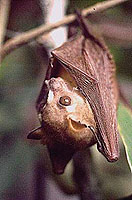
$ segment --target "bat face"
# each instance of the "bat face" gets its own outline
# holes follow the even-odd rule
[[[76,88],[71,88],[69,84],[65,82],[62,78],[58,77],[59,78],[52,78],[49,80],[45,81],[47,85],[49,91],[48,94],[47,103],[45,104],[41,113],[39,113],[40,118],[40,122],[42,123],[45,130],[46,134],[50,141],[50,137],[55,141],[61,142],[67,144],[69,144],[69,140],[73,141],[74,143],[74,147],[76,144],[78,148],[81,148],[80,143],[84,143],[85,146],[89,146],[93,143],[94,135],[90,128],[89,127],[93,128],[94,133],[96,129],[96,125],[92,111],[87,101],[80,93]]]
[[[36,106],[41,125],[41,128],[31,132],[27,137],[31,139],[41,139],[42,143],[47,145],[49,152],[54,172],[57,173],[63,173],[65,167],[76,151],[86,148],[97,142],[98,150],[106,157],[108,161],[112,162],[117,160],[119,156],[118,131],[117,130],[117,119],[116,115],[118,94],[116,85],[115,74],[115,65],[112,57],[102,39],[97,38],[89,32],[88,28],[85,26],[85,33],[65,43],[60,47],[52,51],[52,56],[40,94],[38,98]]]
[[[42,133],[41,143],[46,144],[48,148],[50,155],[54,172],[58,174],[63,173],[66,165],[72,157],[75,152],[79,150],[82,150],[92,145],[97,141],[94,134],[97,130],[96,129],[96,125],[92,111],[86,99],[81,95],[79,90],[74,87],[70,87],[72,86],[62,78],[58,77],[59,78],[51,78],[50,80],[46,80],[45,82],[47,86],[48,90],[47,102],[46,103],[41,110],[38,115],[39,115],[40,122],[42,125]],[[30,138],[32,138],[33,134],[30,134]],[[38,135],[36,133],[36,138]],[[66,76],[66,71],[65,74]]]
[[[38,110],[38,114],[41,125],[42,126],[38,128],[31,132],[28,136],[29,139],[40,139],[42,144],[46,144],[48,148],[54,172],[60,174],[64,172],[65,167],[76,151],[84,149],[96,143],[95,132],[97,131],[93,113],[89,104],[84,97],[76,87],[74,80],[70,76],[62,66],[58,76],[62,77],[50,78],[49,80],[45,80],[44,84],[47,89],[47,97],[46,102],[47,103],[43,104],[43,96],[39,104]]]

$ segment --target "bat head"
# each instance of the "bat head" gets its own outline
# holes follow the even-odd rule
[[[63,78],[57,77],[59,78],[51,78],[50,80],[46,80],[45,82],[47,86],[48,90],[47,102],[46,103],[38,114],[40,121],[41,125],[41,129],[37,130],[36,134],[34,131],[29,134],[28,138],[33,139],[37,139],[41,138],[41,142],[47,145],[52,163],[54,172],[59,174],[63,173],[66,165],[72,157],[75,152],[79,150],[84,149],[89,146],[90,146],[96,142],[96,140],[93,132],[96,131],[96,125],[92,111],[87,101],[80,93],[76,88],[72,88],[69,84],[62,79]]]
[[[46,81],[45,81],[47,85],[49,91],[47,101],[43,108],[43,112],[39,113],[40,119],[40,123],[41,121],[44,127],[45,127],[46,132],[49,132],[49,127],[52,136],[56,141],[56,137],[60,140],[67,142],[67,138],[69,144],[69,138],[78,142],[84,139],[85,138],[86,143],[89,144],[93,135],[93,133],[89,127],[93,127],[94,130],[96,126],[93,114],[91,109],[87,101],[80,93],[76,88],[71,88],[69,84],[65,82],[62,78],[58,77],[59,78],[51,78],[50,80]]]

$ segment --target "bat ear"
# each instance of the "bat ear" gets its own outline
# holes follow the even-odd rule
[[[43,130],[42,132],[42,127],[40,127],[42,126],[38,127],[30,132],[29,133],[27,137],[27,139],[41,140],[44,135]]]

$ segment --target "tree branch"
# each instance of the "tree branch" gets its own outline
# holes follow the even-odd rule
[[[100,30],[101,34],[109,41],[114,44],[124,48],[128,48],[132,47],[132,27],[131,23],[126,23],[125,21],[121,23],[116,22],[112,22],[106,18],[106,22],[101,22],[92,24],[92,26],[96,28],[98,30]],[[44,36],[39,37],[35,40],[31,42],[28,43],[28,45],[32,46],[32,44],[34,44],[38,43],[39,45],[43,45],[44,43],[48,41],[48,39],[47,34],[44,34]],[[7,30],[6,35],[7,38],[10,39],[14,37],[23,33],[24,32],[15,32],[11,30]]]
[[[2,45],[4,40],[6,29],[8,19],[10,4],[10,0],[0,0],[0,48]]]
[[[30,41],[42,35],[43,34],[48,32],[60,26],[63,26],[72,22],[76,19],[76,15],[75,14],[71,14],[71,15],[66,16],[63,18],[64,19],[53,24],[51,24],[41,25],[40,27],[33,29],[30,30],[18,36],[7,41],[0,50],[0,61],[1,63],[4,58],[4,57],[15,49],[23,45],[28,43]],[[100,12],[101,12],[107,9],[115,6],[121,3],[128,1],[129,0],[109,0],[111,1],[106,1],[98,3],[93,6],[87,8],[81,11],[83,16],[87,16],[89,14]]]

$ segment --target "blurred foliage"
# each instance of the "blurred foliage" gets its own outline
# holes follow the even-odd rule
[[[68,13],[72,13],[75,12],[75,9],[82,9],[87,7],[90,6],[94,5],[96,3],[104,1],[102,0],[97,0],[99,1],[95,0],[90,1],[86,0],[70,0],[70,4],[68,8]]]
[[[16,50],[6,57],[0,69],[0,123],[1,127],[0,132],[0,186],[0,199],[4,200],[27,199],[33,199],[34,194],[33,190],[35,183],[34,179],[35,173],[35,166],[38,160],[46,159],[47,164],[47,157],[45,158],[45,154],[42,154],[43,148],[38,142],[37,144],[26,140],[27,133],[38,124],[37,115],[35,109],[35,102],[40,90],[45,72],[45,69],[41,69],[40,64],[34,50],[33,46],[24,46]],[[41,16],[42,14],[37,0],[12,0],[12,4],[8,28],[9,29],[17,31],[24,31],[41,24]],[[118,69],[118,76],[128,80],[132,85],[132,69],[131,65],[132,61],[132,47],[128,49],[109,44],[110,48],[114,55]],[[111,193],[114,194],[111,196],[118,198],[118,191],[122,189],[120,180],[116,181],[116,187],[114,190],[113,187],[116,175],[114,171],[114,167],[109,171],[106,163],[102,167],[107,171],[107,175],[100,172],[100,173],[105,184],[108,175],[107,186],[112,184],[112,187],[105,187],[105,197]],[[131,126],[128,113],[124,109],[124,107],[119,107],[119,113],[122,113],[119,117],[119,123],[124,134],[126,129],[128,130],[128,135],[132,135],[128,126]],[[109,17],[117,18],[121,21],[124,14],[127,19],[127,8],[122,6],[117,7],[106,12]],[[100,1],[95,0],[89,1],[85,0],[79,1],[72,0],[70,8],[67,13],[73,12],[75,7],[82,8]],[[124,173],[123,167],[126,169],[126,162],[125,158],[121,160],[120,168],[118,164],[118,170],[115,170],[119,175],[123,172],[126,176],[121,179],[126,185],[130,183],[129,179],[131,175],[129,170]],[[128,191],[125,187],[124,193],[122,190],[122,195],[129,195]],[[96,168],[100,171],[103,168]],[[49,168],[49,163],[46,167]],[[129,15],[132,15],[129,11]],[[116,195],[114,195],[116,191]]]
[[[132,173],[132,111],[128,108],[124,106],[121,104],[120,103],[118,110],[118,120],[120,128],[120,132],[123,142],[124,143],[127,155],[128,162]]]

